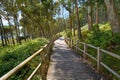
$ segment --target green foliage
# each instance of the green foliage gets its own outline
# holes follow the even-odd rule
[[[67,30],[60,32],[60,35],[67,37],[71,37],[72,32],[68,29]]]
[[[83,39],[85,39],[91,36],[93,32],[89,30],[88,29],[87,27],[89,26],[86,26],[82,28],[82,35]]]
[[[105,24],[101,24],[100,26],[100,30],[105,30],[103,31],[110,30],[111,30],[111,27],[109,22]]]
[[[71,37],[72,32],[69,30],[67,32],[67,37]]]
[[[111,39],[110,38],[111,45],[115,46],[116,45],[120,45],[120,34],[118,33],[114,33]]]
[[[43,46],[48,42],[46,39],[42,38],[37,38],[37,39],[29,41],[21,45],[17,45],[12,47],[10,46],[2,48],[0,48],[0,52],[1,50],[0,55],[0,76],[2,76],[3,75],[16,66],[21,62],[27,58],[31,55],[37,50]]]
[[[87,35],[90,35],[90,36],[87,36],[87,39],[85,41],[90,44],[92,44],[96,46],[100,46],[102,48],[106,48],[106,49],[111,46],[120,45],[120,34],[117,34],[117,33],[113,35],[112,36],[112,32],[110,31],[100,31],[96,32],[93,32],[91,35],[90,34],[89,32]]]
[[[90,44],[94,44],[92,45],[103,47],[101,48],[106,48],[113,45],[120,45],[120,34],[117,33],[113,35],[112,34],[110,26],[110,23],[107,23],[103,25],[99,25],[99,26],[95,24],[94,23],[93,30],[91,31],[89,31],[87,26],[84,26],[82,29],[82,34],[85,42],[89,43]]]
[[[99,46],[103,48],[107,47],[112,36],[110,31],[97,31],[99,32],[94,32],[89,36],[88,37],[86,40],[87,43],[92,44],[96,46]]]

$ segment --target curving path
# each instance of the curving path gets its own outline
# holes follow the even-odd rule
[[[60,38],[54,42],[53,54],[52,55],[50,59],[50,62],[47,75],[47,80],[100,80],[99,77],[87,64],[83,63],[83,61],[82,61],[80,56],[76,55],[76,53],[69,48],[68,47],[66,43],[65,42],[63,37]]]

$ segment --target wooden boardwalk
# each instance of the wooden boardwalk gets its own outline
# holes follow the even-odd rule
[[[79,56],[73,51],[69,48],[68,47],[64,40],[64,38],[59,38],[61,39],[56,40],[54,44],[53,53],[50,59],[50,62],[48,71],[47,76],[47,80],[100,80],[99,76],[95,73],[96,72],[92,70],[87,64],[83,62],[80,56]]]

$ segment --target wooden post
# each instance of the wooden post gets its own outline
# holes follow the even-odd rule
[[[73,50],[73,39],[71,39],[71,47]]]
[[[76,43],[76,51],[77,53],[78,42],[77,40]]]
[[[71,49],[72,47],[72,38],[70,41],[71,46],[70,44]]]
[[[83,59],[85,63],[86,59],[85,61],[86,57],[87,48],[86,43],[84,43],[84,50],[83,57],[85,59]]]
[[[97,70],[99,73],[100,69],[100,64],[101,58],[100,51],[100,47],[98,47],[97,50]]]
[[[69,45],[68,43],[69,47],[71,47],[71,41],[70,37],[68,41]]]

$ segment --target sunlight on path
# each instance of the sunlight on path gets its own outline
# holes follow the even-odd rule
[[[88,67],[85,63],[83,63],[80,56],[79,56],[73,51],[69,48],[68,47],[66,43],[65,42],[63,37],[60,38],[54,42],[53,54],[52,55],[50,61],[51,59],[47,75],[47,80],[101,80],[98,78],[98,74],[97,76],[92,69]]]

